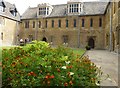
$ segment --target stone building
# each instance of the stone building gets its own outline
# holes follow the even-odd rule
[[[7,40],[10,40],[9,38],[11,37],[11,35],[16,37],[15,39],[11,39],[11,40],[15,42],[10,44],[17,44],[17,40],[18,42],[20,38],[24,40],[24,42],[31,42],[32,40],[45,41],[49,43],[53,46],[64,45],[71,47],[79,48],[79,47],[83,48],[88,45],[95,49],[107,49],[111,51],[115,51],[118,52],[118,47],[120,43],[120,1],[118,2],[82,2],[79,0],[70,0],[65,4],[55,5],[51,5],[47,3],[40,4],[39,3],[37,7],[29,7],[19,19],[19,13],[18,15],[14,17],[14,21],[16,24],[16,29],[14,29],[7,25],[9,27],[14,31],[6,33],[15,33],[13,34],[8,35],[9,37],[5,36]],[[0,4],[0,6],[5,7],[5,4]],[[11,16],[7,15],[7,19]],[[4,33],[1,32],[2,35],[4,35]],[[3,16],[0,15],[1,17],[5,17]],[[9,20],[13,20],[13,18]],[[1,35],[1,38],[2,40],[2,36]]]
[[[120,21],[119,23],[120,19],[120,1],[118,2],[114,2],[114,0],[113,1],[112,3],[108,3],[108,4],[105,14],[105,48],[111,50],[109,51],[113,51],[118,52],[119,48],[120,44],[119,46],[120,42],[119,44],[120,40]]]
[[[68,1],[67,4],[55,5],[51,5],[46,3],[42,4],[40,4],[36,7],[32,8],[29,7],[22,16],[21,21],[22,22],[21,24],[20,37],[22,37],[24,39],[29,38],[30,40],[34,40],[34,39],[38,40],[42,40],[46,41],[55,46],[56,45],[61,45],[65,44],[70,47],[84,47],[87,45],[91,46],[92,48],[99,49],[104,49],[105,47],[105,42],[104,44],[105,38],[104,40],[105,26],[105,13],[107,6],[108,3],[106,2],[83,2],[71,0],[72,1]]]
[[[15,5],[9,3],[2,0],[0,0],[0,45],[8,46],[9,45],[15,45],[17,41],[16,40],[17,37],[15,36],[19,33],[16,32],[19,30],[20,20],[20,16],[15,6]]]

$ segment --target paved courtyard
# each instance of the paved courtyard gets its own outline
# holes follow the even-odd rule
[[[108,50],[89,50],[91,51],[87,51],[85,55],[86,57],[88,55],[91,61],[95,63],[99,68],[100,66],[103,72],[102,80],[103,78],[103,80],[100,85],[103,86],[118,86],[118,55],[116,53],[107,51]],[[107,77],[107,73],[109,76],[110,77]]]

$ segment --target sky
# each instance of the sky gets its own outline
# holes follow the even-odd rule
[[[27,8],[32,7],[37,7],[38,4],[43,3],[48,3],[52,5],[61,4],[67,4],[67,1],[70,1],[68,0],[4,0],[12,4],[16,4],[15,5],[21,16],[27,9]],[[83,0],[86,1],[91,1],[91,0]],[[93,0],[92,1],[96,1],[97,0]]]

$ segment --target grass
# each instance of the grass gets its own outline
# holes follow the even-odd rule
[[[72,49],[75,54],[78,55],[82,56],[86,51],[85,49]]]

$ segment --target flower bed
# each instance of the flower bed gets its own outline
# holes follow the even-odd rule
[[[25,46],[21,47],[16,47],[9,49],[3,49],[2,52],[2,73],[3,71],[2,78],[2,83],[3,87],[11,86],[12,87],[17,87],[26,86],[30,87],[43,86],[97,86],[96,83],[96,82],[100,81],[98,79],[98,70],[99,70],[88,58],[88,57],[79,58],[79,55],[76,56],[71,49],[62,47],[55,48],[51,48],[48,43],[34,41],[34,44],[29,44]]]

